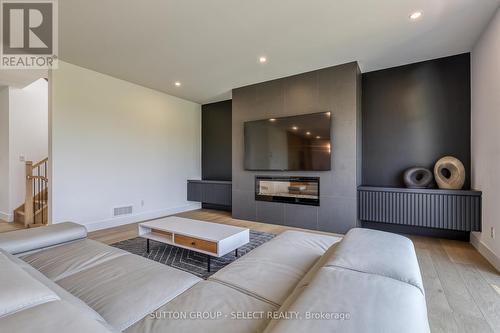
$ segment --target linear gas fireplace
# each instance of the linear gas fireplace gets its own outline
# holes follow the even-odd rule
[[[320,181],[319,177],[270,177],[256,176],[255,199],[259,201],[281,202],[284,203],[320,206]]]

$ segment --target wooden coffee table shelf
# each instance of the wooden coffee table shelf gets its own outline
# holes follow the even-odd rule
[[[139,236],[147,240],[147,250],[149,253],[149,240],[152,240],[205,254],[208,256],[208,271],[210,271],[210,257],[221,257],[233,251],[237,254],[237,249],[249,242],[249,229],[238,227],[177,217],[172,217],[141,223],[138,225],[139,231]]]

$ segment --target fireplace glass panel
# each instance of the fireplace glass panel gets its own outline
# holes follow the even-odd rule
[[[269,201],[290,203],[310,205],[319,205],[319,198],[320,194],[319,189],[319,178],[291,177],[278,178],[274,177],[256,177],[256,200],[263,201]]]

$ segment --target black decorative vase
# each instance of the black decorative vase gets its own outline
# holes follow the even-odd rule
[[[407,169],[404,173],[404,182],[407,188],[429,188],[431,185],[434,179],[433,173],[428,169],[421,167],[412,167],[414,168]]]

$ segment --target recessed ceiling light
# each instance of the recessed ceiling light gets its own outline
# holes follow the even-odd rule
[[[417,11],[413,13],[409,16],[411,20],[416,20],[420,18],[421,18],[422,14],[423,15],[422,11]]]
[[[180,87],[181,86],[181,82],[177,81],[174,83],[176,87]]]
[[[316,136],[316,139],[321,139],[321,137],[320,136]]]
[[[259,59],[259,62],[262,63],[266,63],[267,62],[267,58],[265,56],[261,56]]]
[[[274,122],[277,120],[274,118],[269,119],[270,122]]]
[[[300,129],[296,126],[293,126],[292,129],[296,131],[296,130]]]
[[[306,132],[306,135],[311,135],[311,132]]]

